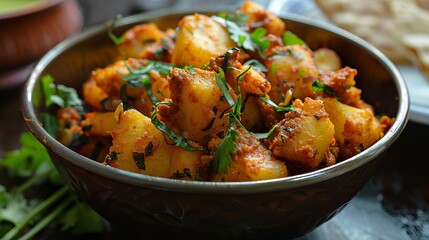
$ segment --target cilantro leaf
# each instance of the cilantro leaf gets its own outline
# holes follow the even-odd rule
[[[131,68],[127,65],[128,71],[131,73],[121,79],[128,83],[130,87],[134,88],[135,87],[144,87],[149,98],[153,104],[160,102],[153,93],[151,85],[151,78],[149,73],[153,70],[157,71],[163,75],[168,75],[172,69],[176,65],[155,61],[148,61],[147,65],[141,68],[136,70]],[[193,66],[186,66],[192,72],[194,71]],[[125,100],[124,96],[122,96],[122,100]]]
[[[217,169],[218,173],[226,173],[228,172],[228,168],[232,163],[232,159],[231,154],[236,154],[237,148],[235,142],[238,138],[238,134],[233,128],[231,123],[228,129],[227,129],[225,137],[222,140],[215,152],[213,162],[215,169]]]
[[[103,231],[104,227],[103,222],[99,215],[92,209],[86,204],[76,199],[73,207],[69,209],[64,213],[59,221],[62,226],[63,231],[67,230],[71,230],[72,234],[78,235],[86,233],[92,233],[99,232]]]
[[[27,177],[41,175],[45,174],[53,170],[54,168],[49,155],[46,149],[32,134],[28,132],[21,133],[20,140],[21,148],[13,151],[7,152],[0,163],[2,165],[8,169],[8,172],[14,176],[23,177]]]
[[[314,92],[320,92],[322,91],[329,95],[333,97],[337,97],[335,91],[331,88],[325,85],[321,82],[318,80],[317,80],[312,83],[312,88]]]
[[[233,13],[220,12],[218,15],[218,16],[227,20],[235,23],[239,26],[241,27],[245,26],[246,22],[248,18],[248,16],[247,14]]]
[[[251,59],[243,63],[243,66],[250,65],[248,66],[252,66],[253,69],[258,70],[262,72],[268,72],[268,69],[264,66],[266,65],[264,65],[256,59]]]
[[[291,105],[283,106],[279,106],[275,103],[273,102],[265,96],[261,96],[260,99],[269,105],[275,108],[276,110],[276,112],[288,112],[293,110],[293,106]]]
[[[282,37],[282,40],[283,42],[286,46],[291,45],[302,45],[307,46],[307,44],[303,40],[293,33],[289,31],[285,31]]]
[[[122,35],[119,37],[115,36],[112,31],[115,25],[116,21],[122,17],[123,16],[119,15],[115,17],[108,26],[108,35],[111,40],[116,44],[114,45],[118,45],[125,41],[125,37],[126,36]]]
[[[167,126],[161,121],[157,118],[157,111],[156,106],[159,104],[170,104],[172,103],[164,102],[159,102],[153,106],[152,111],[151,117],[151,121],[155,126],[155,127],[166,135],[174,142],[176,146],[182,147],[184,149],[188,151],[193,151],[200,150],[206,152],[207,152],[205,148],[201,147],[194,147],[189,144],[189,140],[179,135],[174,132]]]
[[[214,16],[212,18],[223,26],[227,28],[227,29],[230,34],[231,39],[235,42],[241,47],[247,50],[254,51],[255,47],[250,36],[248,32],[247,32],[236,23],[220,17]]]
[[[237,101],[234,101],[230,93],[228,88],[223,70],[219,66],[219,74],[215,73],[215,78],[217,84],[231,108],[231,112],[226,115],[229,117],[229,125],[225,132],[225,135],[221,142],[215,151],[213,161],[214,168],[220,173],[228,173],[228,168],[232,162],[231,154],[236,154],[237,150],[237,147],[235,142],[238,138],[238,134],[234,127],[236,123],[245,129],[239,120],[239,117],[241,113],[242,104],[242,100],[240,92],[240,88],[238,82],[251,67],[250,65],[249,67],[237,76],[237,89],[238,97]]]
[[[267,32],[267,30],[263,28],[259,27],[258,27],[251,33],[250,37],[254,44],[256,44],[257,47],[260,52],[262,52],[269,48],[269,45],[270,43],[268,39],[264,37]]]
[[[255,135],[257,139],[264,139],[270,137],[273,133],[278,127],[276,124],[274,127],[270,129],[267,133],[254,133],[254,135]]]
[[[230,93],[229,92],[225,78],[224,72],[221,67],[220,69],[219,67],[219,74],[216,74],[215,72],[215,79],[217,84],[224,96],[230,106],[232,107],[234,104],[235,103]]]
[[[48,108],[52,105],[55,104],[61,107],[67,107],[80,106],[83,104],[81,99],[80,99],[76,90],[72,88],[59,84],[54,84],[54,78],[50,75],[44,75],[40,81],[42,85],[43,93],[45,97],[45,107]]]
[[[8,222],[12,223],[16,225],[34,208],[34,204],[30,204],[24,197],[24,195],[17,193],[10,193],[6,191],[5,187],[0,184],[0,197],[3,199],[0,202],[0,224],[3,224],[4,222]]]

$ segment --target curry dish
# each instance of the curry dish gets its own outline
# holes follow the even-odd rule
[[[147,175],[174,179],[204,181],[251,181],[278,178],[309,172],[329,166],[360,153],[382,137],[395,119],[385,116],[375,115],[373,107],[361,99],[361,90],[356,87],[355,77],[359,71],[348,66],[343,66],[337,53],[328,48],[310,49],[299,37],[288,31],[284,21],[251,1],[245,1],[242,6],[233,13],[222,13],[217,16],[208,16],[197,13],[183,17],[175,29],[160,29],[154,23],[144,23],[133,27],[118,37],[110,33],[119,51],[118,60],[103,68],[94,69],[82,89],[83,104],[59,108],[55,116],[61,123],[56,135],[59,141],[80,153],[108,166]]]

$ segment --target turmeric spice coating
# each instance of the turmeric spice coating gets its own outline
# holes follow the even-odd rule
[[[80,153],[108,166],[151,176],[194,181],[251,181],[280,178],[312,171],[329,166],[364,151],[381,138],[395,120],[387,116],[376,117],[374,108],[361,98],[362,90],[355,86],[358,70],[350,66],[343,66],[337,53],[329,48],[311,49],[298,37],[288,32],[286,22],[251,1],[245,1],[242,6],[233,13],[210,16],[198,13],[183,17],[174,29],[161,29],[154,23],[143,23],[127,30],[118,44],[118,60],[103,68],[95,69],[83,85],[84,114],[80,114],[74,108],[63,108],[58,111],[57,116],[61,123],[61,129],[58,133],[59,140]],[[87,141],[75,142],[76,136],[85,137]],[[296,38],[291,45],[288,38]]]

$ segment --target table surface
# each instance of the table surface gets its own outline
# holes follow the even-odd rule
[[[310,233],[298,238],[298,240],[317,239],[321,240],[336,239],[376,239],[385,240],[429,239],[429,178],[427,172],[429,168],[429,157],[426,151],[429,146],[428,141],[421,141],[429,136],[429,125],[424,125],[410,121],[396,143],[390,148],[369,182],[351,201],[339,214]],[[19,134],[27,130],[20,112],[20,97],[22,88],[21,84],[17,86],[0,89],[0,158],[7,151],[19,148]],[[132,239],[136,237],[122,231],[111,225],[104,233],[77,237],[73,236],[62,235],[62,239],[119,239]]]

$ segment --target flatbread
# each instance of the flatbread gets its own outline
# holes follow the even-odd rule
[[[414,63],[418,64],[429,79],[429,0],[362,0],[358,1],[340,0],[315,0],[316,3],[329,20],[338,26],[353,33],[369,42],[380,50],[394,62],[400,64]]]

